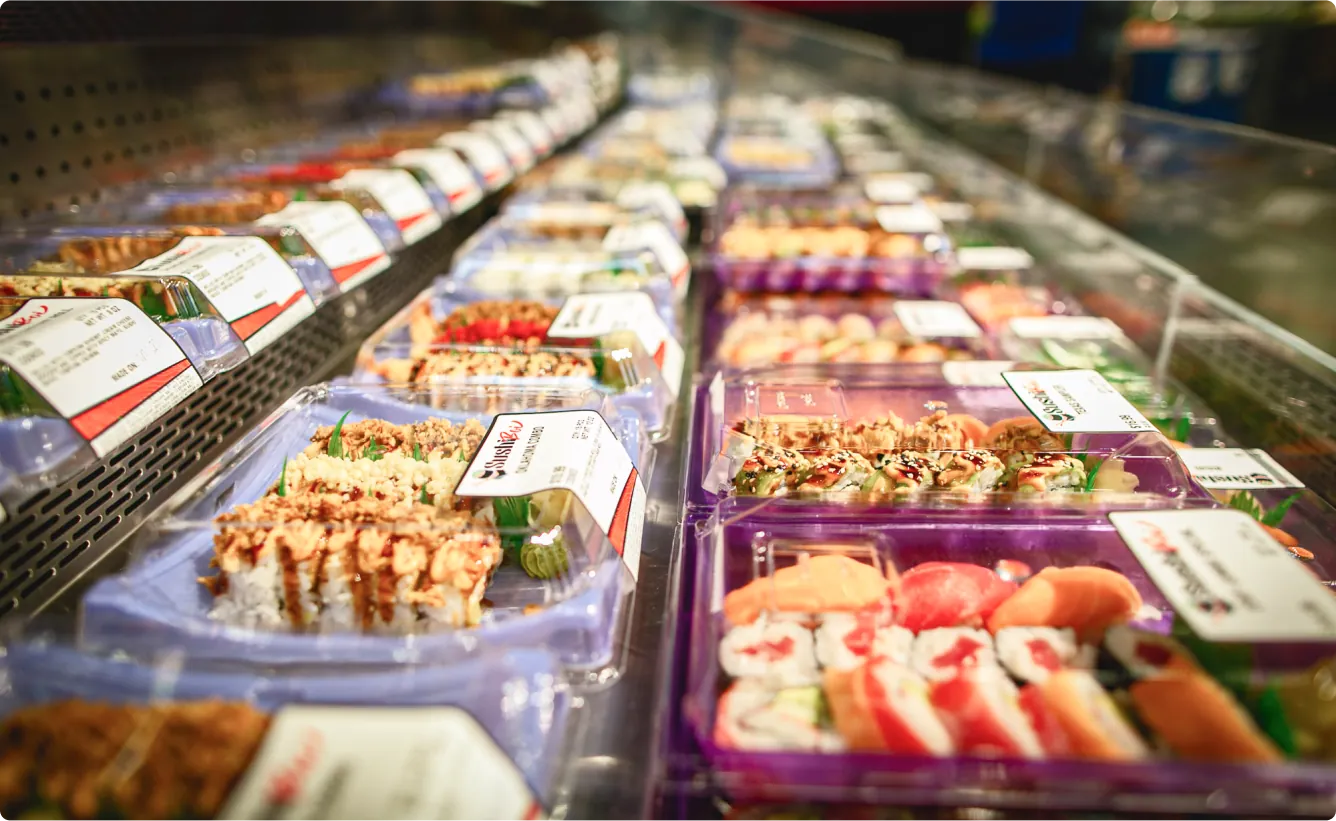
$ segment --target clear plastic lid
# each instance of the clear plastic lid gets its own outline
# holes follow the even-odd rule
[[[624,459],[631,478],[649,472],[651,451],[635,420],[621,419],[599,393],[556,388],[327,384],[302,389],[204,473],[204,481],[178,497],[141,532],[139,556],[126,571],[98,581],[82,599],[81,620],[85,640],[140,648],[179,644],[196,658],[272,666],[339,665],[351,668],[389,664],[455,662],[486,648],[547,647],[583,682],[615,679],[634,574],[632,546],[640,543],[637,517],[615,520],[610,531],[570,491],[546,490],[519,497],[482,498],[457,495],[458,484],[535,470],[559,489],[592,458]],[[527,462],[538,439],[572,414],[553,413],[574,410],[586,426],[585,445],[625,449],[628,456],[579,456],[579,466],[565,467]],[[465,474],[499,411],[513,412],[494,454],[471,474]],[[609,422],[606,442],[597,434],[599,413]]]
[[[916,515],[792,519],[727,503],[697,532],[694,606],[685,632],[686,686],[682,709],[692,737],[670,756],[687,773],[738,799],[823,800],[959,805],[967,793],[970,806],[1048,808],[1183,812],[1226,806],[1241,814],[1323,814],[1336,802],[1320,685],[1331,675],[1336,639],[1222,643],[1203,639],[1174,605],[1182,591],[1161,587],[1107,519],[1027,519],[995,513],[972,520]],[[1290,561],[1270,549],[1268,561]]]
[[[284,673],[218,669],[168,645],[138,657],[114,646],[77,648],[54,631],[31,628],[7,641],[3,669],[7,688],[0,702],[0,724],[7,739],[7,765],[14,776],[0,792],[0,809],[8,817],[57,812],[64,818],[110,813],[126,817],[232,817],[225,807],[253,805],[257,787],[278,783],[275,763],[290,764],[291,756],[276,755],[314,731],[322,744],[307,783],[320,784],[334,769],[345,786],[392,787],[394,765],[450,765],[459,779],[446,779],[429,791],[417,780],[410,787],[423,807],[439,813],[445,805],[473,810],[453,817],[518,817],[528,806],[497,808],[507,800],[468,798],[468,778],[487,778],[515,793],[508,799],[550,805],[563,779],[562,759],[575,723],[571,696],[551,655],[540,650],[497,651],[451,666],[415,665],[385,671],[330,669]],[[326,796],[356,815],[387,811],[385,788]],[[283,802],[298,810],[314,799],[299,786]]]
[[[676,199],[671,188],[664,183],[644,182],[624,182],[617,191],[608,192],[604,186],[590,184],[580,185],[554,185],[538,188],[529,188],[508,199],[503,206],[503,213],[528,222],[585,224],[591,222],[614,222],[621,219],[647,217],[657,220],[669,229],[674,240],[680,244],[684,242],[687,226],[681,203]]]
[[[886,369],[834,364],[745,369],[723,374],[698,391],[696,422],[701,449],[691,502],[705,506],[727,496],[758,496],[787,509],[827,502],[897,506],[964,508],[1015,507],[1087,510],[1173,505],[1204,495],[1187,475],[1172,446],[1160,433],[1055,433],[1046,428],[1007,385],[996,387],[1001,370],[1024,367],[996,362],[990,379],[956,371],[947,363]]]

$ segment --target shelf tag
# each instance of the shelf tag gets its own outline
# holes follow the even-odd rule
[[[106,456],[201,387],[202,379],[172,337],[133,303],[119,298],[33,298],[23,303],[14,313],[0,321],[0,362],[10,367],[73,426],[99,457]]]
[[[374,196],[402,234],[405,244],[412,245],[432,234],[442,226],[442,220],[422,186],[408,171],[398,168],[368,168],[351,170],[331,184],[335,189],[351,188],[365,190]]]
[[[656,220],[645,220],[639,222],[613,226],[604,238],[603,248],[610,251],[636,251],[649,250],[655,255],[664,271],[670,276],[675,291],[680,295],[685,294],[690,280],[690,265],[686,254],[664,225]]]
[[[542,817],[543,811],[518,767],[474,718],[458,707],[362,707],[293,705],[277,711],[256,756],[219,816],[224,819],[275,818],[381,818],[509,819]]]
[[[892,307],[904,330],[909,336],[920,339],[945,338],[976,338],[982,336],[982,330],[961,305],[952,302],[935,300],[896,300]]]
[[[1091,370],[1065,370],[1061,371],[1009,371],[1003,373],[1003,378],[1026,407],[1049,431],[1064,433],[1098,433],[1151,432],[1157,429],[1098,373]]]
[[[511,122],[539,157],[545,157],[550,154],[553,148],[553,138],[547,126],[536,112],[527,110],[511,111],[506,118]]]
[[[497,414],[454,493],[457,497],[502,498],[528,496],[546,490],[566,489],[578,498],[621,557],[635,579],[638,575],[647,494],[630,457],[601,414],[591,410],[557,411]]]
[[[1258,449],[1226,448],[1192,448],[1180,450],[1178,454],[1195,480],[1205,488],[1229,490],[1250,490],[1280,488],[1303,488],[1303,483],[1280,465],[1265,451]]]
[[[1208,641],[1272,642],[1336,639],[1336,598],[1254,519],[1240,510],[1195,510],[1129,511],[1108,514],[1111,522],[1159,590],[1198,636]]]
[[[478,204],[483,197],[483,193],[467,164],[450,148],[411,149],[399,152],[391,160],[396,166],[419,168],[428,175],[448,198],[452,214],[461,214]]]
[[[511,164],[518,173],[525,173],[535,165],[536,160],[530,147],[513,125],[503,120],[493,119],[474,123],[471,127],[480,133],[489,134],[500,144]]]
[[[877,208],[875,212],[876,221],[884,231],[895,233],[910,233],[923,234],[939,232],[944,228],[941,219],[923,204],[920,202],[908,205],[884,205]]]
[[[266,241],[258,237],[212,236],[192,236],[184,238],[168,252],[140,264],[126,273],[184,277],[195,284],[243,342],[251,355],[259,352],[314,312],[315,306],[296,273]]]
[[[1122,338],[1123,334],[1119,326],[1107,318],[1097,317],[1056,315],[1041,317],[1018,317],[1011,320],[1008,327],[1012,335],[1021,339],[1041,340],[1048,339],[1073,340],[1077,339],[1098,340],[1109,340]]]
[[[437,139],[436,144],[458,150],[481,177],[487,190],[492,191],[498,190],[514,179],[514,173],[504,153],[496,141],[486,135],[472,132],[450,132]]]
[[[921,195],[918,187],[908,180],[878,175],[874,175],[867,178],[865,185],[865,194],[873,203],[906,204],[912,203]]]
[[[281,210],[261,217],[255,224],[269,226],[288,226],[299,232],[330,269],[342,292],[347,292],[384,271],[390,266],[391,260],[379,238],[353,205],[342,201],[303,201],[290,203]]]
[[[684,231],[686,227],[686,218],[682,206],[665,182],[632,181],[624,184],[617,193],[616,202],[619,207],[631,210],[649,208],[670,222],[680,231]]]
[[[1034,260],[1028,252],[1021,248],[985,246],[981,247],[961,247],[956,250],[956,258],[958,269],[965,271],[997,271],[1026,270],[1033,266]]]
[[[567,298],[548,329],[547,338],[553,340],[595,339],[620,331],[632,331],[657,365],[674,399],[679,395],[685,359],[683,348],[671,334],[649,294],[638,291],[576,294]]]

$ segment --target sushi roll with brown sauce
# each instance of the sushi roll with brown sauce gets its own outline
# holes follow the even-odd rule
[[[809,476],[796,488],[800,492],[838,492],[870,490],[875,484],[878,474],[867,459],[854,451],[846,450],[838,450],[818,456],[812,460]]]
[[[939,468],[938,462],[920,451],[905,450],[907,451],[880,452],[873,454],[873,465],[882,475],[885,486],[877,489],[899,494],[912,493],[935,485]]]
[[[1047,430],[1035,417],[1026,416],[1005,419],[995,423],[986,431],[982,445],[997,450],[1030,451],[1061,451],[1065,449],[1065,443],[1061,435]]]
[[[937,487],[957,492],[982,493],[994,490],[1000,483],[1005,473],[1005,466],[999,457],[991,451],[983,450],[958,450],[941,453],[938,472],[935,481]]]
[[[1087,479],[1086,468],[1081,460],[1069,454],[1052,452],[1042,452],[1033,455],[1015,470],[1015,486],[1017,491],[1023,493],[1073,492],[1084,491]]]
[[[752,452],[744,461],[733,482],[735,493],[748,496],[778,496],[798,488],[811,472],[812,466],[806,457],[794,450],[758,441]]]

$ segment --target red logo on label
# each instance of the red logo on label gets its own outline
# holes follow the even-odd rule
[[[287,765],[282,767],[270,778],[266,791],[268,802],[273,805],[289,805],[300,796],[304,783],[314,769],[323,749],[323,736],[316,728],[306,728],[299,751]]]
[[[16,317],[9,322],[8,327],[15,328],[27,325],[49,312],[50,306],[43,303],[29,315]]]

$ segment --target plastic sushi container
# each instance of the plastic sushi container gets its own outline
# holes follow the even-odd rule
[[[441,812],[446,804],[462,817],[513,818],[552,802],[563,778],[563,757],[578,716],[554,658],[539,649],[487,653],[454,666],[421,665],[389,670],[331,670],[288,674],[211,668],[178,648],[164,647],[151,656],[134,657],[114,648],[78,648],[53,632],[30,629],[8,641],[2,668],[7,686],[0,709],[13,777],[0,792],[0,809],[8,817],[57,812],[63,817],[127,817],[180,818],[257,817],[274,813],[276,789],[289,810],[328,817],[332,810],[360,817],[387,811],[396,766],[407,779],[421,767],[449,767],[452,775],[427,791],[418,780],[410,785],[416,811]],[[308,762],[304,781],[285,789],[281,778],[312,733],[320,741],[319,755]],[[507,795],[470,796],[467,786],[483,778]],[[313,804],[332,797],[326,786],[337,777],[344,788],[333,806]],[[40,782],[45,788],[40,796],[29,789]]]
[[[615,198],[624,185],[636,182],[661,182],[667,184],[678,201],[684,208],[714,208],[720,193],[727,184],[727,177],[718,163],[708,157],[653,160],[645,163],[624,159],[571,157],[562,160],[559,166],[553,168],[547,183],[558,186],[570,185],[577,186],[591,185],[598,187],[605,197]]]
[[[833,184],[838,176],[838,163],[832,150],[823,142],[797,140],[781,135],[726,133],[717,142],[714,155],[731,180],[775,187],[818,187]]]
[[[548,386],[605,393],[620,410],[640,418],[653,442],[668,437],[684,364],[680,343],[664,338],[656,351],[648,351],[634,329],[581,339],[557,338],[552,327],[563,305],[526,299],[484,300],[447,284],[428,288],[365,341],[358,354],[353,380],[367,384],[398,383],[461,385],[489,388],[522,387],[540,389]]]
[[[1027,520],[998,513],[971,523],[932,515],[845,516],[835,507],[801,521],[730,500],[695,535],[694,605],[678,636],[687,656],[683,713],[690,740],[669,754],[690,790],[708,786],[738,801],[834,801],[1067,811],[1204,813],[1255,816],[1322,815],[1336,808],[1336,784],[1329,752],[1295,742],[1324,721],[1312,712],[1322,677],[1331,675],[1336,641],[1302,636],[1244,643],[1207,641],[1185,617],[1109,521],[1097,518]],[[1331,596],[1315,584],[1294,595]],[[1267,561],[1289,561],[1275,548]],[[1318,728],[1317,737],[1330,744],[1330,731]],[[1316,600],[1324,612],[1336,603]]]
[[[1044,426],[1007,384],[997,385],[1001,371],[1025,367],[1004,363],[947,363],[870,368],[845,364],[789,365],[724,371],[697,390],[688,503],[703,510],[730,496],[753,496],[794,514],[829,501],[874,508],[931,507],[967,512],[1001,508],[1089,511],[1106,509],[1176,506],[1207,496],[1188,476],[1171,443],[1143,419],[1134,430],[1118,433],[1055,433]],[[1091,406],[1134,416],[1136,412],[1105,384],[1081,400]],[[981,379],[971,371],[976,364],[991,367],[989,378]],[[1079,371],[1082,386],[1091,382]]]
[[[1076,301],[1057,289],[1042,269],[1035,268],[1033,258],[1024,249],[1004,246],[969,246],[955,248],[954,271],[939,292],[943,298],[952,299],[963,304],[980,323],[994,333],[1002,333],[1011,320],[1018,318],[1077,315],[1083,313]],[[968,242],[968,237],[955,230],[956,235]]]
[[[875,294],[863,296],[795,294],[781,295],[726,292],[707,319],[703,351],[707,361],[720,368],[743,368],[793,363],[831,363],[888,364],[993,359],[994,346],[961,308],[934,303],[929,306],[953,321],[918,325],[912,334],[900,317],[903,311],[916,322],[922,302]]]
[[[471,113],[487,112],[504,105],[521,108],[537,108],[549,102],[547,93],[534,75],[535,61],[514,61],[495,66],[464,69],[454,71],[417,74],[387,88],[384,97],[387,102],[405,107],[418,114]]]
[[[627,98],[632,105],[662,108],[675,108],[698,102],[712,102],[718,97],[717,81],[711,73],[699,70],[669,69],[631,73],[627,83]]]
[[[184,183],[150,187],[141,191],[131,200],[108,209],[105,214],[115,213],[121,221],[130,223],[191,224],[210,226],[243,226],[277,230],[291,251],[310,249],[334,279],[341,291],[347,292],[387,269],[392,261],[391,252],[380,236],[394,229],[384,212],[358,190],[334,191],[323,185],[311,188],[232,186]]]
[[[203,473],[208,478],[144,528],[137,557],[123,572],[99,580],[81,599],[81,639],[87,643],[146,651],[162,645],[181,646],[193,657],[210,661],[284,668],[337,666],[344,669],[458,662],[486,649],[547,648],[579,683],[612,681],[618,668],[634,572],[587,509],[564,490],[498,499],[455,496],[457,483],[496,477],[520,463],[498,450],[483,468],[464,476],[496,413],[509,412],[507,426],[551,427],[558,409],[602,418],[641,476],[649,477],[653,452],[637,418],[619,416],[603,395],[591,391],[480,386],[323,384],[302,389]]]
[[[625,182],[612,194],[605,192],[604,187],[593,184],[548,186],[527,189],[508,199],[502,212],[524,221],[539,222],[608,222],[631,218],[651,218],[665,225],[679,245],[685,242],[687,221],[681,205],[667,184],[660,182]]]
[[[952,247],[940,220],[922,203],[877,206],[855,192],[781,192],[763,189],[740,189],[729,194],[721,204],[712,259],[716,274],[724,285],[736,290],[783,292],[810,291],[880,292],[921,296],[933,296],[950,268]]]

